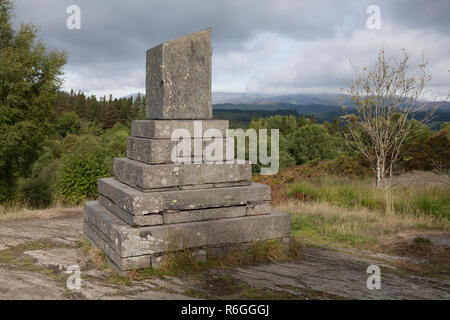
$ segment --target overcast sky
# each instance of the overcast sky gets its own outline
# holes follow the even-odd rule
[[[371,1],[351,0],[328,1],[324,0],[303,1],[297,0],[181,0],[177,1],[165,0],[16,0],[16,12],[15,23],[30,22],[40,27],[39,37],[52,49],[67,50],[68,62],[65,68],[64,90],[81,90],[88,94],[121,96],[138,92],[145,92],[145,51],[161,43],[185,34],[211,27],[213,51],[213,91],[264,93],[337,93],[345,84],[345,80],[353,75],[349,60],[357,66],[370,65],[376,58],[377,50],[384,46],[388,55],[399,55],[401,47],[405,49],[416,59],[424,51],[429,58],[432,80],[429,85],[428,95],[446,96],[450,90],[450,0],[425,1],[421,0]],[[70,30],[66,27],[67,7],[73,4],[81,8],[81,30]],[[368,29],[366,21],[372,15],[365,12],[370,5],[379,5],[381,17],[381,29]]]

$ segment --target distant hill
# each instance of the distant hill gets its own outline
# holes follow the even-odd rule
[[[212,92],[212,102],[215,108],[219,108],[224,110],[228,109],[251,110],[276,110],[293,109],[302,114],[308,114],[333,111],[338,106],[342,103],[351,106],[352,103],[349,95],[341,94],[322,93],[318,94],[289,94],[281,95],[244,93],[224,92]],[[442,102],[439,110],[445,112],[450,112],[450,102]],[[126,98],[132,97],[134,101],[138,93],[127,95]],[[433,105],[430,101],[429,106]],[[141,93],[142,97],[145,95]]]
[[[212,92],[212,104],[248,104],[273,105],[281,103],[301,105],[321,104],[326,105],[340,105],[340,97],[344,101],[349,101],[348,95],[338,94],[298,94],[278,95],[260,94],[244,93],[222,92]],[[138,93],[135,93],[125,96],[127,98],[132,97],[133,101],[137,97]],[[141,93],[142,96],[145,95]]]
[[[213,105],[213,117],[216,119],[226,119],[230,120],[230,125],[234,127],[244,127],[248,125],[252,119],[269,117],[275,115],[289,115],[310,117],[314,114],[319,123],[327,121],[331,123],[335,117],[340,117],[344,115],[343,111],[338,106],[320,105],[307,105],[303,106],[288,104],[264,105],[232,104],[221,104],[217,105]],[[437,111],[431,120],[428,124],[433,130],[439,130],[441,123],[450,121],[450,112],[446,111]],[[426,116],[427,112],[419,112],[413,115],[415,119],[420,120]],[[351,112],[351,108],[347,111]]]
[[[321,104],[328,105],[339,105],[341,99],[345,102],[349,101],[349,96],[342,94],[288,94],[284,95],[262,94],[219,92],[212,92],[212,104],[224,104],[228,103],[237,104],[259,104],[266,105],[282,103],[301,105]]]
[[[223,120],[229,120],[231,128],[243,127],[247,127],[251,120],[254,119],[263,118],[278,115],[292,115],[296,117],[301,116],[294,110],[275,110],[271,111],[267,110],[246,110],[230,109],[226,110],[220,109],[213,109],[213,118]]]
[[[339,111],[339,105],[330,105],[316,104],[302,105],[286,103],[279,103],[267,105],[253,104],[232,104],[229,103],[225,104],[213,104],[213,110],[228,110],[263,111],[289,110],[293,110],[299,114],[309,115],[313,114],[322,113],[333,111]]]

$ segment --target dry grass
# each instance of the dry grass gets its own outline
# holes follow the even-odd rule
[[[302,240],[320,244],[334,245],[365,246],[369,246],[376,243],[381,237],[407,230],[428,229],[438,229],[447,232],[450,230],[450,224],[448,220],[438,218],[428,215],[412,215],[404,214],[384,213],[377,210],[372,210],[365,208],[350,209],[345,207],[333,206],[324,202],[304,202],[300,200],[292,199],[288,199],[274,207],[277,210],[291,213],[291,227],[293,235]]]
[[[18,219],[27,219],[31,218],[38,219],[50,219],[63,216],[74,214],[82,214],[82,206],[70,207],[64,206],[60,204],[56,204],[55,206],[49,209],[41,209],[43,210],[35,209],[29,209],[22,205],[9,206],[7,207],[0,206],[0,221]]]
[[[417,214],[428,215],[450,219],[450,189],[446,185],[447,177],[425,172],[417,172],[413,174],[396,177],[396,185],[391,188],[388,192],[383,192],[375,187],[372,180],[364,179],[352,179],[348,177],[329,176],[311,180],[302,180],[296,181],[288,190],[286,194],[295,199],[298,199],[309,202],[326,202],[332,205],[344,207],[351,209],[356,208],[360,208],[375,209],[385,213],[390,212],[409,215]]]
[[[393,177],[392,184],[393,187],[408,188],[414,188],[421,189],[433,186],[443,188],[450,189],[450,176],[443,174],[438,174],[433,172],[427,171],[428,172],[420,171],[413,171],[405,174]]]
[[[225,269],[233,267],[278,261],[284,261],[301,258],[300,247],[300,243],[295,239],[291,239],[291,245],[288,253],[280,241],[273,240],[261,241],[256,242],[248,246],[235,246],[228,252],[222,256],[209,256],[206,262],[199,261],[194,250],[186,249],[173,252],[171,251],[164,254],[161,258],[160,268],[156,269],[152,268],[148,268],[132,272],[128,275],[127,280],[143,280],[158,275],[178,275],[204,271],[210,269]]]

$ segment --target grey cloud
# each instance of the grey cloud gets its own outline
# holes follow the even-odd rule
[[[448,1],[422,1],[355,0],[335,1],[331,0],[313,1],[284,0],[242,0],[236,1],[222,0],[182,0],[178,1],[162,0],[149,1],[139,0],[42,0],[38,1],[16,0],[16,21],[32,22],[41,28],[40,36],[49,47],[60,50],[65,49],[69,57],[67,69],[86,78],[84,89],[91,87],[95,90],[127,85],[131,87],[144,87],[145,50],[173,38],[208,27],[212,27],[212,39],[215,55],[225,55],[230,52],[246,52],[246,44],[252,39],[264,33],[271,33],[301,41],[332,41],[338,37],[350,36],[356,29],[364,27],[367,16],[365,11],[368,5],[377,4],[381,7],[382,21],[392,23],[410,30],[428,30],[441,33],[449,29],[449,20],[446,15],[449,11]],[[66,8],[72,4],[80,5],[82,17],[82,30],[68,30],[65,25],[67,17]],[[322,83],[325,88],[336,81],[327,78],[321,71],[314,78],[314,85]],[[230,66],[231,69],[241,69],[245,70],[245,66]],[[295,76],[291,80],[301,84],[299,77]]]

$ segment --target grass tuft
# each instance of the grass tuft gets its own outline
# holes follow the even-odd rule
[[[430,215],[386,214],[382,212],[365,208],[348,208],[337,206],[324,202],[306,202],[295,199],[290,199],[279,204],[274,208],[277,210],[287,212],[291,214],[291,222],[292,236],[303,242],[316,244],[320,245],[335,246],[341,245],[347,247],[357,246],[360,247],[369,247],[375,244],[384,236],[407,230],[430,229],[435,229],[447,231],[450,229],[450,224],[448,220],[436,218]]]

